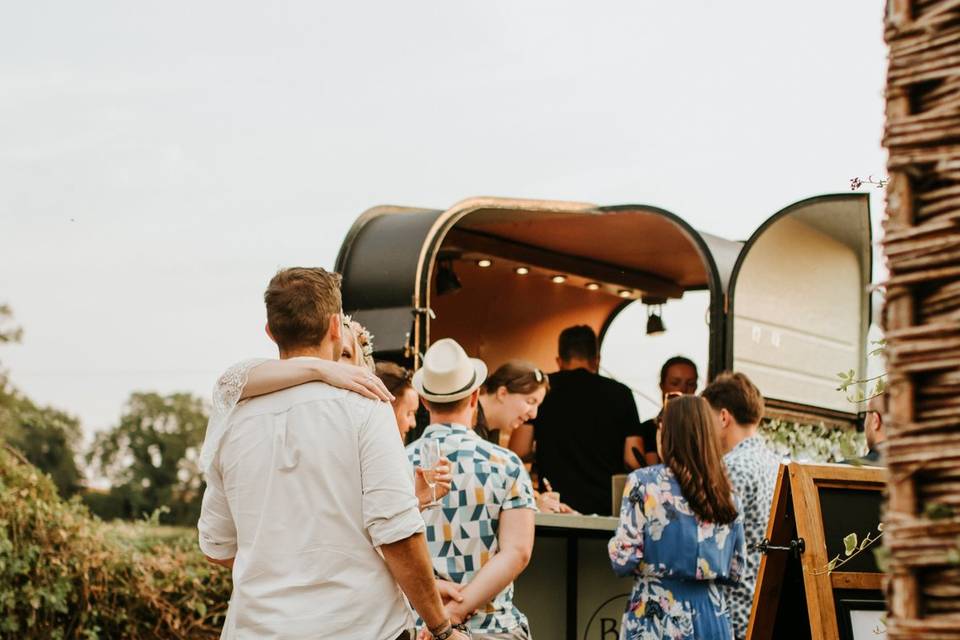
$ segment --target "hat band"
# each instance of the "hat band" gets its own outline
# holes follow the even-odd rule
[[[477,374],[475,368],[469,382],[464,386],[459,389],[450,392],[442,393],[434,392],[427,388],[425,384],[423,386],[423,391],[427,394],[440,397],[453,395],[464,392],[472,387],[475,382]]]

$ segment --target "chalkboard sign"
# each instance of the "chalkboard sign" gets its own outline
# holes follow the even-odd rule
[[[851,533],[856,533],[860,542],[868,535],[876,538],[882,503],[882,496],[881,492],[825,486],[818,489],[824,536],[828,558],[845,557],[843,538]],[[871,550],[858,554],[846,562],[840,569],[844,572],[857,572],[880,573],[871,546]]]
[[[881,588],[883,575],[879,572],[871,547],[848,559],[843,538],[854,532],[860,542],[869,534],[873,538],[877,536],[886,477],[885,469],[842,465],[808,465],[793,463],[780,469],[766,536],[772,548],[762,556],[748,634],[749,640],[770,640],[783,637],[802,639],[843,640],[860,637],[856,631],[875,617],[875,612],[863,603],[883,603]],[[848,560],[831,571],[828,564],[836,556]],[[803,552],[790,552],[791,543]]]

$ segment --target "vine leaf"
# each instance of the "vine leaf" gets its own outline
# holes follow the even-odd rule
[[[856,533],[851,533],[846,536],[843,539],[844,546],[845,550],[845,555],[848,556],[852,555],[857,549],[858,545],[858,537]]]
[[[870,394],[874,396],[878,396],[882,394],[887,390],[888,386],[885,378],[879,378],[876,382],[873,390]]]
[[[888,573],[890,566],[890,552],[888,548],[882,546],[875,549],[873,553],[878,567],[883,573]]]

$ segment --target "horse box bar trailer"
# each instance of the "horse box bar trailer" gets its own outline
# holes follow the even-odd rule
[[[865,372],[871,307],[868,287],[872,266],[869,200],[865,194],[823,195],[798,202],[774,214],[743,243],[696,231],[681,218],[660,208],[643,205],[596,206],[588,203],[472,197],[444,210],[381,206],[365,211],[352,226],[338,254],[336,269],[343,274],[343,306],[375,336],[376,356],[416,367],[428,344],[441,337],[457,339],[471,355],[484,359],[491,371],[510,358],[526,358],[548,371],[554,369],[557,335],[572,324],[591,324],[602,340],[607,328],[620,311],[636,300],[648,305],[667,305],[690,291],[709,290],[708,377],[728,368],[746,372],[766,395],[770,413],[837,423],[854,421],[856,410],[836,388],[838,371]]]
[[[871,235],[867,195],[825,195],[798,202],[773,215],[745,242],[730,241],[695,230],[681,218],[660,208],[640,205],[597,206],[585,203],[492,198],[471,198],[444,210],[382,206],[368,210],[355,222],[341,248],[335,268],[343,275],[343,307],[375,335],[376,356],[416,366],[430,342],[451,336],[493,370],[509,358],[524,358],[552,371],[559,331],[573,324],[590,324],[601,338],[619,312],[636,300],[655,308],[697,290],[709,291],[708,377],[728,368],[746,372],[768,396],[768,414],[841,423],[855,420],[854,408],[837,389],[837,371],[865,371],[866,341],[870,313]],[[631,584],[612,575],[605,546],[618,522],[614,517],[537,514],[534,552],[527,570],[517,579],[515,602],[527,615],[536,637],[599,640],[615,637]]]

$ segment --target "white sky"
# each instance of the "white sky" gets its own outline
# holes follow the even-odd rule
[[[244,357],[274,353],[263,333],[262,289],[278,266],[333,265],[340,242],[355,217],[372,205],[387,203],[444,207],[471,195],[491,195],[659,205],[718,235],[741,240],[774,211],[807,196],[848,190],[849,177],[884,174],[882,6],[855,2],[677,2],[291,3],[271,2],[57,3],[33,0],[0,7],[0,300],[10,303],[25,331],[24,343],[0,351],[14,383],[34,398],[77,414],[89,430],[114,424],[131,390],[207,392],[219,370]],[[615,373],[649,387],[662,358],[660,352],[634,357],[634,369]],[[882,212],[881,194],[872,194],[875,222]]]

